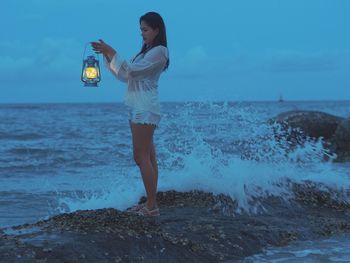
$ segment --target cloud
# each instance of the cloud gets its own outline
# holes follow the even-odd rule
[[[18,73],[22,71],[22,70],[29,69],[31,68],[33,64],[33,60],[29,57],[15,58],[8,56],[0,56],[0,69],[2,77],[3,80],[10,79],[16,80],[17,77],[18,79]]]
[[[348,60],[350,60],[350,52],[346,51],[332,52],[333,51],[315,52],[311,53],[307,52],[290,51],[280,50],[253,52],[241,51],[237,50],[229,52],[224,56],[216,56],[207,52],[203,46],[196,46],[191,48],[182,56],[175,55],[172,61],[171,76],[185,79],[212,78],[230,78],[235,75],[245,73],[249,74],[262,73],[271,73],[275,74],[288,72],[295,74],[299,73],[324,72],[340,70],[348,67]]]
[[[341,65],[341,60],[338,55],[329,53],[312,53],[290,52],[277,52],[271,55],[268,61],[267,65],[265,69],[268,71],[277,72],[309,72],[332,71],[338,69]]]
[[[39,22],[43,21],[45,17],[44,15],[39,13],[34,13],[35,12],[31,13],[25,13],[22,18],[25,21],[30,23],[31,22]]]
[[[255,52],[251,52],[236,50],[227,50],[226,55],[218,55],[211,53],[202,45],[198,45],[189,48],[186,52],[171,54],[171,64],[169,70],[169,77],[187,80],[226,78],[232,78],[240,74],[271,73],[276,74],[289,72],[292,73],[333,71],[345,67],[344,61],[349,60],[350,56],[350,52],[327,52],[327,51],[315,53],[279,50]],[[45,38],[35,43],[33,41],[29,44],[19,41],[4,41],[0,42],[0,68],[4,80],[13,81],[17,82],[19,77],[24,78],[28,81],[54,80],[75,80],[79,78],[83,56],[84,47],[82,43],[72,38]],[[91,52],[89,48],[87,53]]]
[[[171,63],[171,76],[186,79],[195,79],[204,77],[209,78],[213,73],[222,75],[224,67],[229,63],[229,59],[224,59],[218,56],[217,57],[213,56],[207,52],[203,46],[195,46],[188,49],[186,53],[182,55],[173,55],[175,56],[170,58],[173,59]]]
[[[20,42],[4,42],[0,43],[0,47],[3,51],[5,47],[12,56],[3,54],[0,53],[0,69],[5,80],[12,81],[18,81],[18,78],[23,78],[27,81],[44,79],[48,80],[67,79],[78,78],[80,73],[83,53],[83,48],[81,44],[73,39],[45,38],[37,43],[33,43],[30,45]],[[18,50],[21,54],[15,51]]]

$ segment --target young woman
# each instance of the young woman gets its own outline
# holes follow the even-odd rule
[[[147,216],[159,216],[159,210],[156,199],[158,176],[158,170],[154,143],[153,138],[154,130],[158,126],[161,116],[157,89],[158,85],[158,81],[162,72],[168,68],[169,64],[169,60],[165,25],[161,16],[157,13],[153,12],[149,12],[139,18],[140,26],[143,43],[141,50],[130,63],[121,58],[120,54],[102,40],[98,42],[91,42],[92,47],[96,53],[102,53],[106,64],[112,73],[120,80],[127,83],[128,87],[126,94],[125,102],[128,107],[129,113],[129,122],[132,134],[133,150],[134,159],[140,170],[147,195],[147,200],[145,204],[134,206],[128,211]]]

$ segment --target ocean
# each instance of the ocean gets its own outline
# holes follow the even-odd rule
[[[65,104],[0,104],[0,228],[34,222],[61,213],[79,210],[111,207],[122,210],[136,203],[145,192],[138,169],[135,165],[132,155],[131,134],[127,118],[127,110],[122,103],[80,104]],[[287,101],[278,102],[166,102],[162,104],[162,117],[159,128],[155,132],[154,138],[159,168],[159,191],[174,190],[178,191],[201,190],[217,194],[222,193],[229,195],[238,201],[238,210],[250,213],[257,213],[259,208],[250,201],[256,197],[268,195],[282,196],[287,199],[291,194],[288,189],[283,187],[283,182],[289,180],[300,182],[307,180],[319,182],[340,190],[349,189],[350,183],[350,164],[329,162],[322,160],[326,153],[321,141],[311,141],[292,152],[288,152],[273,136],[275,130],[266,121],[280,113],[292,110],[316,110],[343,117],[350,117],[350,101]],[[339,260],[350,262],[350,249],[342,249],[344,244],[350,245],[350,236],[339,236],[315,242],[299,242],[283,249],[269,248],[261,255],[257,255],[250,259],[256,262],[319,262],[325,258],[330,262]],[[251,158],[241,158],[248,153]]]

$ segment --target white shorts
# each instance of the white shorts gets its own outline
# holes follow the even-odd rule
[[[161,117],[160,115],[147,111],[136,111],[130,108],[128,110],[128,118],[132,123],[141,124],[145,124],[154,125],[157,127],[158,127]]]

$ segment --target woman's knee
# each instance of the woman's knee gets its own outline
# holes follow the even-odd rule
[[[149,163],[150,161],[150,156],[149,154],[139,153],[134,152],[133,156],[134,158],[135,163],[139,166],[141,166],[145,163]]]

